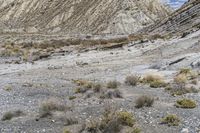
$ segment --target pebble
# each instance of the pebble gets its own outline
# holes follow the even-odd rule
[[[187,128],[183,128],[181,131],[181,133],[189,133],[189,130]]]

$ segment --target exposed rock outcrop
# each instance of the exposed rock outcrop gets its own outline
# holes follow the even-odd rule
[[[157,19],[164,18],[172,12],[169,9],[160,3],[160,0],[41,0],[0,0],[0,30],[3,32],[44,33],[52,33],[89,34],[112,33],[118,34],[131,33],[139,30],[149,25],[154,23]]]

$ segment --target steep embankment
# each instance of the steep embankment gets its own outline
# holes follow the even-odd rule
[[[149,25],[154,23],[157,19],[166,17],[170,12],[170,10],[161,4],[159,0],[94,0],[31,0],[0,0],[0,30],[3,32],[20,32],[31,33],[35,32],[58,33],[66,33],[75,34],[79,33],[84,34],[116,33],[120,34],[123,33],[131,33],[141,29]]]
[[[200,27],[200,1],[198,0],[191,0],[185,4],[179,9],[175,12],[168,18],[160,22],[159,22],[148,28],[146,29],[150,32],[159,33],[165,33],[163,34],[170,33],[181,33],[192,32],[198,30]]]

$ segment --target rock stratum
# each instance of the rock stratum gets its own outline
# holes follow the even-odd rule
[[[186,3],[179,9],[173,13],[167,18],[161,21],[159,21],[151,26],[147,28],[149,32],[154,33],[167,34],[172,33],[184,33],[188,32],[188,33],[196,31],[200,29],[200,1],[198,0],[190,0]]]
[[[154,23],[156,20],[165,18],[167,16],[171,13],[170,9],[162,4],[161,4],[160,0],[95,0],[32,0],[0,0],[0,28],[1,32],[33,33],[59,33],[82,34],[91,34],[112,33],[117,34],[132,33],[137,31]]]

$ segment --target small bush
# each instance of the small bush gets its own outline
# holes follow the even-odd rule
[[[170,114],[168,115],[161,120],[162,125],[163,124],[167,124],[169,126],[177,126],[180,124],[180,120],[179,117],[173,114]]]
[[[136,86],[139,81],[140,77],[136,76],[132,76],[134,75],[130,76],[127,76],[125,80],[125,84],[133,86]]]
[[[195,108],[197,106],[195,101],[188,99],[180,99],[182,100],[177,100],[175,106],[179,108]]]
[[[186,87],[185,84],[171,84],[171,85],[166,87],[165,90],[171,92],[169,93],[173,96],[182,95],[189,93],[198,93],[199,91],[199,90],[192,86],[193,87]]]
[[[141,133],[141,129],[137,127],[135,127],[130,131],[126,133]]]
[[[92,88],[92,83],[87,80],[73,80],[74,83],[79,86],[83,86],[87,88]]]
[[[121,124],[123,125],[132,127],[134,125],[135,121],[132,114],[126,111],[121,111],[117,113],[117,117]]]
[[[70,95],[69,100],[73,100],[76,99],[76,96],[71,96]]]
[[[138,98],[135,103],[136,104],[135,107],[138,108],[147,107],[151,107],[152,106],[154,102],[154,98],[153,98],[149,96],[142,96]]]
[[[198,83],[198,81],[197,80],[193,80],[190,82],[194,85],[197,85]]]
[[[67,129],[65,128],[63,131],[63,133],[72,133]]]
[[[191,69],[189,68],[182,68],[181,70],[180,68],[179,74],[185,74],[186,75],[191,74]]]
[[[77,94],[78,93],[84,93],[88,91],[90,89],[82,87],[79,87],[75,89],[75,93]]]
[[[107,88],[112,89],[116,89],[118,87],[118,83],[115,79],[114,81],[109,81],[107,84]]]
[[[113,133],[117,133],[121,131],[121,126],[127,126],[132,127],[135,123],[135,119],[132,114],[126,111],[113,111],[109,110],[108,112],[106,111],[100,119],[96,120],[92,120],[87,124],[86,129],[88,132],[92,132],[94,133],[98,132]]]
[[[3,121],[10,120],[15,117],[18,117],[24,115],[24,113],[20,110],[16,110],[18,111],[12,111],[6,112],[3,116],[1,120]]]
[[[151,74],[149,74],[145,76],[141,81],[142,83],[146,83],[151,84],[153,82],[162,82],[163,81],[163,77],[159,75]]]
[[[174,79],[174,82],[178,84],[186,84],[187,80],[187,76],[183,74],[181,74],[177,75]]]
[[[93,84],[93,91],[96,93],[100,92],[100,91],[102,87],[103,86],[99,83],[95,84]]]
[[[109,90],[101,92],[100,97],[102,99],[107,99],[118,98],[122,98],[123,97],[121,92],[117,89],[113,90]]]
[[[39,110],[40,112],[40,117],[42,118],[47,117],[52,115],[52,111],[64,111],[70,108],[68,107],[60,101],[59,100],[54,98],[51,98],[41,103],[40,106]]]
[[[155,88],[157,88],[166,87],[167,85],[164,81],[160,80],[158,80],[150,83],[150,87]]]

